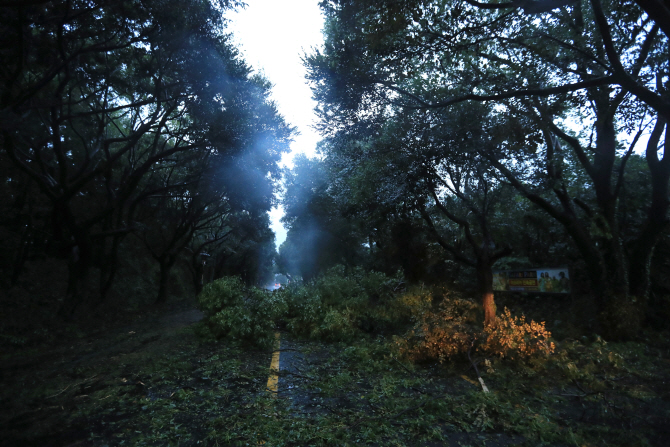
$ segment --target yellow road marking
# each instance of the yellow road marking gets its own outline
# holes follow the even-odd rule
[[[267,382],[267,389],[275,395],[278,391],[278,377],[280,354],[280,333],[276,331],[275,336],[275,350],[273,351],[271,363],[270,367],[271,371]]]
[[[267,383],[267,390],[273,393],[273,397],[277,397],[278,387],[278,377],[280,354],[280,333],[276,331],[275,336],[275,343],[274,350],[272,356],[270,368],[270,372]],[[265,445],[265,441],[261,440],[257,442],[257,445]]]

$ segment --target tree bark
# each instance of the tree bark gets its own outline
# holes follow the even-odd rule
[[[493,284],[493,275],[491,265],[481,264],[478,263],[477,272],[479,285],[482,298],[482,304],[484,312],[484,327],[496,325],[496,307],[494,299]]]
[[[649,208],[646,221],[640,234],[636,240],[630,258],[629,276],[630,280],[630,294],[646,304],[649,290],[651,261],[654,249],[668,223],[668,210],[670,206],[670,201],[668,197],[668,189],[670,181],[670,155],[666,156],[667,152],[664,152],[663,158],[659,160],[658,155],[658,145],[661,135],[666,125],[664,120],[658,119],[647,146],[646,159],[651,172],[652,188],[651,204]],[[669,148],[670,138],[666,128],[665,148]]]
[[[192,254],[188,266],[196,297],[201,293],[204,286],[204,263],[200,255],[199,251],[195,250]]]
[[[70,258],[68,264],[68,285],[64,300],[58,312],[58,316],[69,321],[73,318],[76,311],[84,301],[83,287],[89,271],[91,258],[90,254],[90,250],[86,243],[81,245],[74,245],[71,250]]]
[[[171,270],[176,260],[176,256],[167,256],[159,261],[160,265],[159,284],[159,288],[157,298],[154,304],[162,304],[167,301],[169,285],[170,275]]]
[[[100,260],[100,299],[99,304],[105,301],[114,282],[118,268],[118,258],[119,246],[124,235],[118,234],[113,237],[110,249],[106,257]]]

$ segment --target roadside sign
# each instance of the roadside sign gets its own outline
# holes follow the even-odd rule
[[[570,282],[569,269],[566,267],[556,267],[552,268],[533,268],[521,270],[493,270],[493,291],[537,292],[542,293],[570,293]]]

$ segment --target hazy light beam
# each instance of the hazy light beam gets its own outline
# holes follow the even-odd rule
[[[303,153],[310,157],[315,155],[316,144],[321,139],[312,126],[316,121],[314,110],[316,104],[311,97],[311,92],[305,80],[306,70],[300,58],[313,47],[320,47],[323,41],[322,30],[324,22],[317,0],[291,0],[287,1],[267,0],[248,0],[248,6],[226,16],[229,20],[228,31],[233,33],[233,42],[240,49],[245,60],[257,71],[262,74],[274,85],[271,96],[286,121],[297,128],[300,134],[295,137],[289,153],[283,156],[280,165],[292,167],[292,158],[299,153]],[[275,231],[277,247],[286,239],[286,232],[279,220],[283,214],[283,208],[275,208],[270,212],[271,228]]]

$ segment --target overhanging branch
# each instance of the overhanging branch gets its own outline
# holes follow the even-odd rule
[[[529,14],[537,14],[551,11],[560,7],[578,4],[580,0],[515,0],[505,3],[488,3],[471,0],[463,0],[467,3],[481,9],[494,10],[516,8],[523,9],[524,13]]]
[[[615,76],[606,76],[592,79],[585,81],[548,88],[544,88],[515,90],[498,94],[486,95],[480,95],[472,93],[465,95],[455,97],[446,101],[432,102],[426,100],[404,89],[385,81],[378,81],[378,83],[398,93],[411,99],[420,105],[416,105],[406,104],[402,106],[410,109],[432,109],[445,108],[463,102],[471,100],[476,101],[493,101],[514,98],[533,96],[538,96],[543,97],[561,94],[584,89],[617,83]]]

